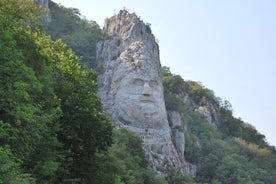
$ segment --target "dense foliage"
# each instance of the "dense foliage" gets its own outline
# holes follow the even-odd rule
[[[261,134],[252,126],[233,116],[232,111],[231,104],[227,101],[222,102],[220,98],[216,97],[212,91],[206,88],[199,83],[191,81],[185,81],[178,75],[173,75],[170,71],[168,67],[163,67],[163,80],[167,110],[174,110],[180,112],[182,118],[185,123],[183,126],[187,127],[185,133],[186,142],[185,153],[185,157],[189,162],[197,165],[198,169],[194,180],[186,183],[216,183],[230,184],[237,183],[256,183],[269,184],[276,181],[276,157],[275,148],[268,145],[265,141],[265,136]],[[207,109],[215,109],[215,112],[219,118],[218,124],[212,123],[208,123],[205,118],[198,110],[199,107],[207,107]],[[185,183],[182,181],[178,183]]]
[[[72,182],[90,183],[99,180],[103,177],[98,169],[101,165],[101,159],[99,155],[108,155],[108,150],[112,143],[112,126],[108,119],[103,113],[100,101],[96,95],[96,75],[94,71],[87,68],[82,65],[79,58],[70,50],[66,46],[61,40],[53,41],[43,32],[41,24],[41,15],[45,13],[33,0],[1,0],[0,13],[0,92],[1,96],[0,103],[0,158],[1,162],[0,173],[0,183],[61,183]]]
[[[94,21],[89,21],[84,18],[82,18],[79,10],[75,8],[66,8],[61,5],[60,6],[50,0],[49,4],[50,12],[50,21],[45,21],[44,26],[47,33],[52,36],[54,40],[58,39],[62,39],[66,43],[68,47],[72,49],[78,56],[82,57],[82,62],[86,64],[89,67],[96,67],[96,43],[100,40],[101,30],[98,24]]]
[[[167,182],[162,178],[157,176],[154,170],[150,168],[149,163],[142,148],[142,142],[140,137],[136,136],[124,129],[114,131],[114,135],[115,143],[110,150],[110,154],[113,159],[113,170],[117,177],[117,183],[120,184],[166,184]]]

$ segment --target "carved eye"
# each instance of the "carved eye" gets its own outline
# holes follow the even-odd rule
[[[144,81],[141,79],[135,79],[133,83],[138,86],[143,86],[144,85]]]
[[[158,86],[158,82],[154,80],[150,80],[152,81],[149,81],[149,85],[150,87],[154,87]]]

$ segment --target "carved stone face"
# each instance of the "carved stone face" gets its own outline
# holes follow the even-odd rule
[[[115,98],[115,102],[118,115],[118,119],[124,123],[125,125],[129,125],[142,128],[162,128],[164,124],[166,117],[162,86],[160,79],[156,76],[154,76],[156,72],[153,71],[151,75],[147,75],[144,73],[135,71],[131,71],[126,77],[124,77],[121,81],[117,92]]]

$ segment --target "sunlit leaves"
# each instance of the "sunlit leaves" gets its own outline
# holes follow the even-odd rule
[[[42,7],[37,5],[35,0],[1,0],[0,3],[0,12],[1,14],[5,14],[5,16],[8,21],[6,22],[6,26],[13,29],[14,31],[31,30],[36,30],[41,28],[41,15],[47,11]]]
[[[112,142],[112,128],[109,121],[102,112],[101,104],[96,95],[96,73],[82,66],[79,59],[72,51],[67,49],[65,44],[60,40],[54,42],[37,27],[40,13],[34,1],[1,1],[0,18],[0,49],[1,53],[0,74],[0,131],[0,143],[10,148],[9,159],[14,155],[22,160],[24,171],[31,173],[40,183],[61,181],[71,177],[80,178],[85,181],[92,176],[97,176],[92,167],[95,163],[99,164],[95,154],[107,149]],[[79,171],[71,167],[80,167]],[[20,164],[16,164],[16,169],[19,169]],[[70,141],[75,141],[72,146]],[[79,155],[85,155],[84,159]]]
[[[96,44],[99,40],[101,35],[101,31],[98,24],[94,21],[90,21],[81,18],[79,10],[72,8],[68,9],[64,7],[53,2],[50,2],[49,4],[52,21],[44,26],[47,33],[51,35],[54,40],[61,39],[67,44],[67,47],[72,49],[77,55],[82,57],[82,62],[86,64],[87,66],[91,67],[95,67],[97,64],[95,60],[96,56]]]

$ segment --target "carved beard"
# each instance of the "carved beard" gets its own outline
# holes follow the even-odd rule
[[[135,96],[138,98],[133,98],[133,94],[132,98],[126,97],[123,100],[116,104],[118,106],[116,107],[117,111],[118,119],[124,123],[125,125],[129,125],[141,128],[162,128],[163,126],[166,122],[166,115],[162,107],[161,107],[157,104],[153,102],[146,102],[140,101],[138,96]]]

